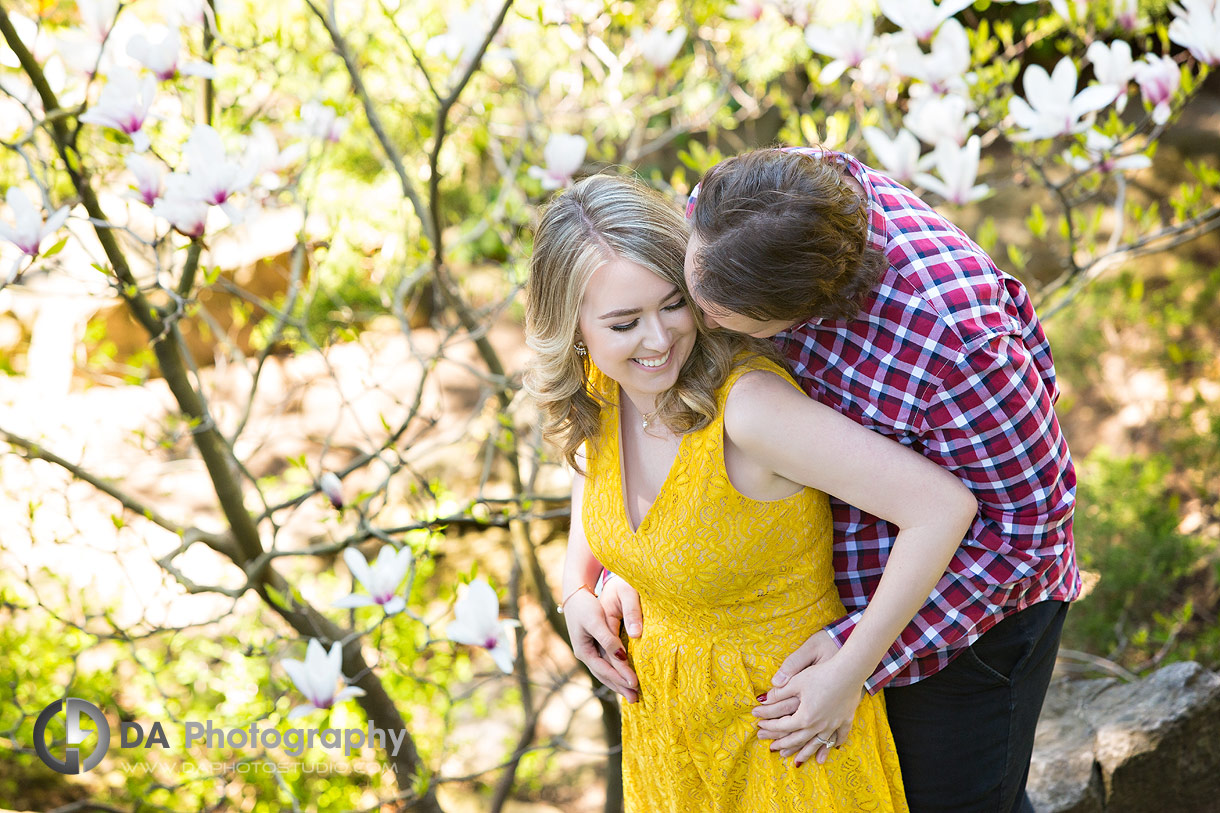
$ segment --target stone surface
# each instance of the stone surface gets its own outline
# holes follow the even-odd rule
[[[1038,813],[1125,813],[1139,811],[1163,811],[1175,813],[1204,813],[1220,810],[1220,676],[1193,662],[1170,665],[1137,682],[1122,683],[1115,679],[1055,682],[1050,689],[1040,722],[1029,782],[1030,794]]]

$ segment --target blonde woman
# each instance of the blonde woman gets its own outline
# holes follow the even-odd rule
[[[974,515],[976,501],[952,474],[804,396],[764,344],[740,335],[707,331],[688,299],[682,273],[687,236],[684,220],[661,195],[628,178],[600,175],[582,180],[548,206],[537,231],[527,300],[527,339],[536,356],[525,383],[544,411],[544,430],[573,466],[573,514],[562,596],[576,654],[625,697],[623,741],[624,787],[628,809],[639,811],[806,811],[908,810],[881,696],[862,692],[863,683],[936,584]],[[832,581],[829,493],[895,523],[901,531],[878,591],[850,639],[829,662],[821,703],[798,721],[784,745],[790,761],[757,737],[754,710],[787,653],[844,611]],[[643,634],[624,643],[612,633],[592,588],[604,564],[639,590],[646,622]]]

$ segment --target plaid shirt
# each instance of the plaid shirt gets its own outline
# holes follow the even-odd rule
[[[982,249],[905,187],[845,154],[809,148],[791,148],[841,162],[869,195],[869,244],[885,253],[890,268],[854,320],[814,319],[776,335],[775,340],[807,394],[867,427],[913,448],[962,479],[979,502],[979,513],[941,580],[865,685],[873,693],[887,685],[909,685],[940,670],[1003,617],[1043,600],[1072,600],[1081,592],[1071,529],[1075,497],[1075,472],[1052,405],[1059,398],[1050,348],[1022,283],[999,271]],[[840,645],[848,638],[877,586],[898,530],[891,524],[833,498],[835,579],[848,614],[826,628]],[[688,206],[688,218],[699,192],[696,187]]]

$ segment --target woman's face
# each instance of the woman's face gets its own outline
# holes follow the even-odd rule
[[[590,279],[580,308],[579,329],[593,363],[603,372],[618,383],[640,408],[648,409],[652,399],[676,385],[680,370],[693,350],[696,334],[694,317],[681,288],[637,264],[620,258],[614,258],[597,269]]]

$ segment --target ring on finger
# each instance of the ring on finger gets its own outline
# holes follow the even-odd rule
[[[815,735],[815,740],[824,745],[828,748],[833,748],[837,742],[833,736],[828,739],[824,738],[819,735]]]

